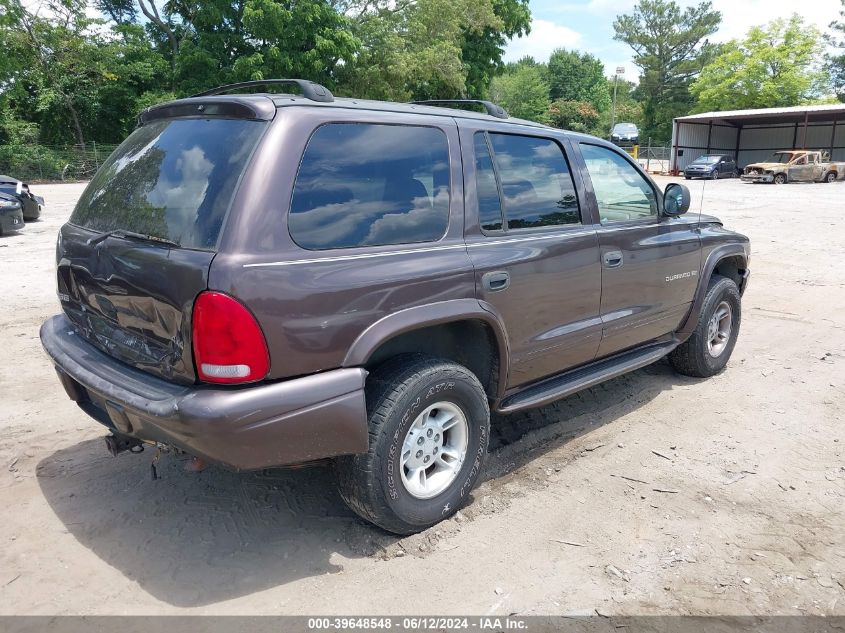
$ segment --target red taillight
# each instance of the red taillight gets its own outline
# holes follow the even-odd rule
[[[237,300],[219,292],[205,291],[198,296],[194,304],[192,333],[194,357],[199,377],[202,381],[228,384],[252,382],[263,379],[269,371],[269,354],[264,336],[254,316]]]

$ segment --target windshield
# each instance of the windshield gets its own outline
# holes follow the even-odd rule
[[[720,161],[721,156],[701,156],[693,162],[703,164],[714,164]]]
[[[629,123],[620,123],[615,125],[614,130],[616,132],[624,132],[622,133],[636,132],[637,128],[635,124]]]
[[[794,155],[791,153],[774,153],[772,162],[783,163],[789,163],[793,159]]]
[[[153,122],[136,129],[105,162],[86,188],[70,219],[72,224],[100,232],[123,230],[168,240],[187,248],[213,250],[239,178],[265,124],[261,122],[235,119],[172,119]]]

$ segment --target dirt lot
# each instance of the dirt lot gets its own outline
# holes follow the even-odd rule
[[[151,452],[112,458],[103,447],[104,430],[78,410],[63,393],[37,339],[40,322],[58,310],[53,277],[54,236],[83,188],[79,185],[34,187],[48,201],[43,220],[0,240],[0,339],[4,361],[0,370],[0,614],[270,613],[429,614],[659,614],[845,614],[845,430],[845,184],[762,186],[722,181],[706,183],[705,208],[753,239],[752,280],[744,301],[742,332],[731,363],[723,374],[706,382],[679,377],[663,362],[530,414],[497,419],[490,474],[463,513],[424,534],[398,540],[360,522],[344,506],[334,490],[329,467],[237,475],[216,468],[190,476],[172,456],[162,459],[160,481],[150,481]],[[691,183],[697,208],[703,183]]]

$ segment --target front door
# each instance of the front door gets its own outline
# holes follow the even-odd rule
[[[515,126],[483,122],[462,124],[461,134],[464,165],[466,212],[466,244],[474,266],[478,299],[505,322],[511,357],[508,387],[513,388],[592,360],[598,350],[602,329],[599,315],[601,280],[596,231],[591,221],[583,219],[578,193],[582,186],[580,176],[568,166],[566,137],[549,136],[546,130],[526,128],[518,134],[511,133]]]
[[[814,170],[815,172],[814,165],[810,164],[807,155],[803,155],[793,160],[789,167],[788,176],[788,180],[792,182],[809,182],[815,179]]]
[[[662,194],[650,179],[645,176],[627,155],[605,146],[581,143],[579,148],[591,185],[600,224],[598,231],[602,270],[601,318],[603,325],[603,334],[598,357],[604,357],[664,336],[675,331],[688,312],[697,286],[701,260],[700,242],[696,217],[673,218],[660,215]]]

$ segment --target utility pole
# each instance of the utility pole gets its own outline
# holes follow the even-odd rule
[[[612,111],[612,115],[611,134],[616,123],[616,111],[617,97],[618,79],[620,75],[624,75],[625,71],[625,67],[619,66],[616,70],[614,77],[614,89]]]

